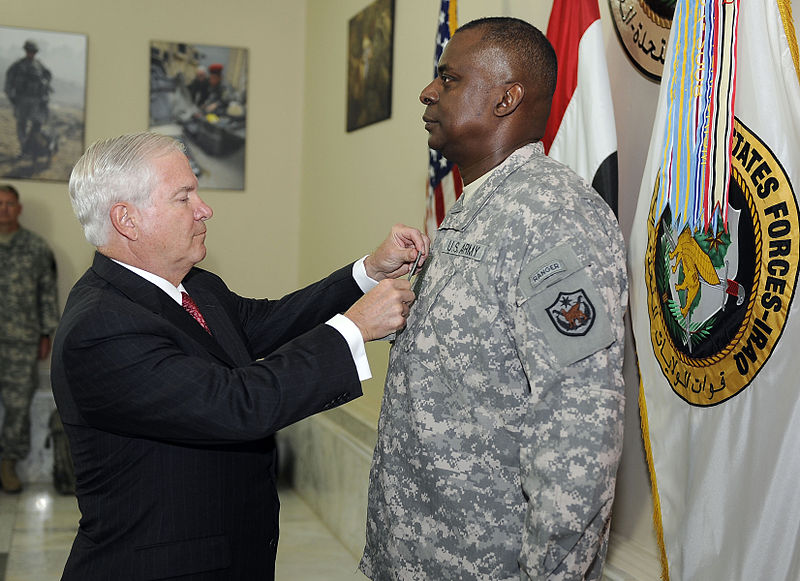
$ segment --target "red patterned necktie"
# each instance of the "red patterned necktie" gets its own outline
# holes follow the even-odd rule
[[[209,334],[212,334],[196,304],[190,296],[185,292],[181,292],[182,300],[182,306]]]

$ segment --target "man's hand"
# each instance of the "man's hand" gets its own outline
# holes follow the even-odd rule
[[[43,360],[47,358],[50,352],[51,346],[51,340],[49,336],[42,335],[40,339],[39,347],[38,352],[38,359]]]
[[[429,252],[431,240],[417,229],[400,224],[396,224],[392,229],[389,235],[374,252],[365,259],[364,264],[368,276],[373,279],[379,281],[385,278],[396,278],[408,274],[419,252],[421,253],[418,269],[422,266]]]
[[[365,342],[382,338],[404,327],[411,303],[415,300],[415,295],[410,289],[410,281],[403,279],[384,279],[374,288],[368,292],[343,314],[356,324],[360,331]]]

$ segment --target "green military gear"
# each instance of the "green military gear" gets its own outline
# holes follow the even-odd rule
[[[46,242],[39,236],[24,228],[20,228],[7,242],[0,242],[0,294],[3,298],[3,307],[0,311],[0,342],[11,344],[24,343],[38,345],[40,337],[52,335],[58,323],[58,312],[56,282],[56,266],[54,257]]]
[[[617,222],[605,202],[574,172],[546,156],[540,142],[517,149],[474,191],[458,199],[442,223],[414,288],[417,298],[392,347],[370,477],[365,549],[360,568],[373,581],[432,579],[439,581],[599,580],[607,548],[616,472],[621,452],[624,397],[622,370],[627,281],[624,244]]]
[[[52,335],[58,322],[58,315],[55,260],[49,247],[42,238],[26,229],[20,227],[11,238],[0,241],[0,294],[3,298],[3,307],[0,311],[0,393],[5,411],[0,445],[3,458],[20,459],[27,457],[30,445],[30,431],[29,408],[37,383],[37,358],[41,337]]]
[[[29,414],[30,406],[37,384],[36,380],[38,345],[20,344],[16,346],[0,341],[0,394],[5,412],[0,437],[0,445],[3,459],[21,460],[28,456],[30,448],[30,421]]]

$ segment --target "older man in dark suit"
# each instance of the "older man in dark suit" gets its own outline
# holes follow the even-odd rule
[[[361,394],[360,379],[370,376],[362,345],[403,327],[414,296],[405,278],[418,251],[427,256],[429,239],[414,229],[398,225],[374,253],[308,287],[275,301],[242,298],[230,291],[218,276],[193,266],[205,257],[206,224],[213,211],[198,197],[197,182],[179,145],[168,137],[141,133],[94,143],[76,165],[70,181],[71,201],[89,242],[97,247],[94,263],[72,289],[55,339],[52,369],[54,395],[69,438],[75,464],[81,521],[62,579],[69,580],[230,580],[273,579],[278,535],[278,499],[275,484],[275,431],[317,412],[345,403]]]

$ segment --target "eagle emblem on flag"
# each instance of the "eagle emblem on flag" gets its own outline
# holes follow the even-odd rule
[[[782,333],[796,289],[800,251],[796,242],[800,226],[797,204],[792,186],[780,162],[757,136],[737,119],[734,124],[726,221],[714,220],[696,226],[676,220],[670,204],[659,207],[659,183],[655,185],[649,219],[646,273],[653,350],[663,373],[675,393],[688,403],[700,406],[717,405],[736,395],[749,385],[769,358]]]

